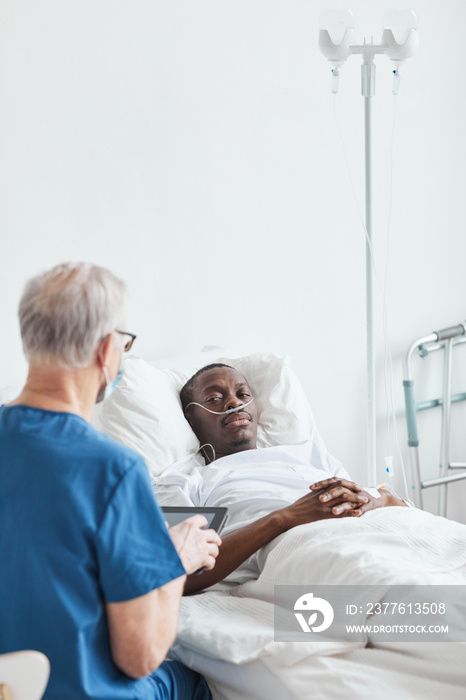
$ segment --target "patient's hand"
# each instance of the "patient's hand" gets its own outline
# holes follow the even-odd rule
[[[204,529],[207,524],[207,520],[203,515],[197,514],[170,528],[169,531],[172,540],[187,574],[191,574],[203,568],[209,570],[214,568],[216,559],[218,555],[221,542],[219,535],[212,529]]]
[[[322,519],[360,515],[359,511],[362,506],[368,503],[369,495],[363,491],[362,487],[348,480],[334,477],[316,483],[310,487],[311,492],[282,510],[290,527]]]
[[[361,514],[359,510],[361,506],[369,501],[370,495],[359,485],[349,480],[336,477],[331,477],[324,480],[317,482],[309,487],[311,491],[318,492],[319,500],[329,508],[335,516],[357,516]]]
[[[378,492],[381,494],[379,498],[372,496],[363,490],[362,493],[368,497],[368,502],[365,504],[358,507],[354,510],[353,514],[357,516],[361,515],[370,510],[378,508],[393,506],[402,506],[409,507],[406,502],[398,498],[387,490],[379,487]]]

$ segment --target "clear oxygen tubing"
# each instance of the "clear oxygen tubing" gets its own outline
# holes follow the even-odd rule
[[[219,415],[231,414],[236,412],[241,411],[249,405],[254,400],[253,396],[246,404],[242,404],[238,407],[229,409],[225,411],[214,411],[206,407],[199,403],[193,401],[188,404],[184,410],[186,411],[191,405],[195,405],[200,407],[212,414]]]
[[[349,163],[347,152],[344,139],[337,116],[336,105],[336,93],[333,97],[333,116],[342,149],[347,175],[358,215],[365,235],[375,279],[383,300],[383,325],[385,348],[385,384],[387,415],[387,420],[392,420],[396,446],[400,462],[404,488],[408,499],[410,495],[406,477],[404,462],[399,441],[394,407],[393,392],[393,367],[387,322],[387,307],[386,303],[387,285],[389,238],[393,197],[393,158],[396,117],[396,96],[393,97],[393,116],[391,142],[390,183],[389,213],[387,227],[387,256],[385,268],[385,280],[382,286],[378,273],[371,239],[368,234],[365,221],[360,208]],[[389,452],[389,437],[387,434],[387,452]],[[393,476],[393,473],[385,472],[386,477]],[[391,378],[388,382],[387,375]]]
[[[204,448],[206,447],[210,447],[211,448],[213,457],[212,457],[211,461],[215,461],[216,457],[215,449],[211,443],[205,443],[199,447],[198,453],[204,450],[204,457],[206,460],[207,462],[207,459]]]

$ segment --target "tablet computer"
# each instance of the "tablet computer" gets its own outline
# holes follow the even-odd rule
[[[205,516],[208,522],[207,528],[212,528],[219,534],[226,522],[227,518],[227,507],[169,507],[163,506],[162,510],[164,514],[164,518],[170,527],[179,523],[196,514],[201,514]]]

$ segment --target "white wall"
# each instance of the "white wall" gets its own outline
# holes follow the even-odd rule
[[[138,349],[143,357],[153,358],[196,351],[206,344],[220,344],[242,352],[266,350],[290,354],[307,391],[326,444],[361,481],[365,472],[365,310],[364,235],[351,191],[333,115],[330,68],[317,49],[318,11],[325,7],[345,6],[347,2],[290,0],[170,0],[41,0],[4,0],[0,7],[0,113],[1,337],[0,386],[22,382],[26,371],[17,330],[16,307],[26,278],[63,260],[88,259],[107,266],[125,278],[131,290],[127,328],[138,334]],[[462,78],[466,5],[460,0],[414,0],[407,4],[393,0],[386,6],[413,7],[419,16],[420,49],[406,66],[396,111],[393,201],[388,289],[389,330],[393,341],[395,410],[402,415],[401,361],[408,344],[422,334],[464,320],[464,261],[466,252],[464,186],[466,84]],[[381,278],[384,271],[393,109],[390,64],[380,57],[374,110],[375,176],[375,250]],[[359,59],[353,58],[344,68],[336,108],[361,209],[363,205],[363,105],[359,85]],[[360,27],[379,41],[384,2],[354,0],[351,4]],[[383,339],[379,320],[377,345],[380,461],[385,453],[386,417],[383,390]],[[449,514],[464,519],[460,502],[466,495],[465,483],[455,488],[457,500]],[[427,428],[426,450],[434,469],[439,449]],[[463,353],[458,382],[466,383]],[[461,429],[454,448],[466,448]],[[406,431],[400,419],[400,439],[405,445]],[[429,369],[424,391],[435,381]]]

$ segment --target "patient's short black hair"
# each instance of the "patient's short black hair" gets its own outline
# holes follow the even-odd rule
[[[180,398],[183,410],[184,413],[188,404],[193,401],[195,385],[199,376],[205,372],[212,369],[224,367],[231,369],[235,369],[229,365],[222,363],[213,363],[199,369],[186,383],[183,387],[180,392]]]

